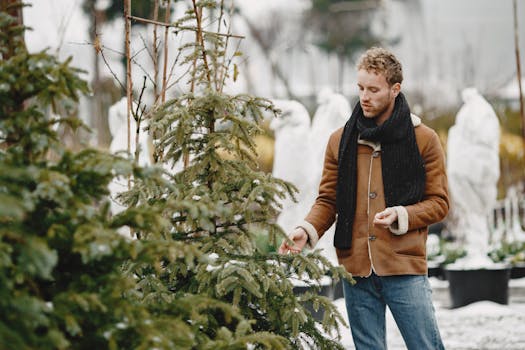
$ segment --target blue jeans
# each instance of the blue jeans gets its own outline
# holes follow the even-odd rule
[[[388,305],[403,338],[408,350],[439,350],[444,349],[435,317],[431,296],[431,289],[426,275],[409,275],[380,277],[373,273],[370,277],[354,277],[357,282],[354,286],[343,280],[343,288],[352,336],[357,350],[362,350],[366,349],[375,350],[387,349],[385,312]]]

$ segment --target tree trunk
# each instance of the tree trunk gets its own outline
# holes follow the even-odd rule
[[[22,7],[22,2],[19,0],[0,0],[0,10],[17,19],[16,23],[13,23],[12,27],[20,26],[24,26]],[[16,50],[19,45],[23,45],[25,48],[24,36],[24,32],[21,32],[21,34],[16,36],[8,36],[7,50],[3,53],[0,53],[0,59],[4,60],[8,60],[16,54]],[[19,139],[19,135],[15,133],[11,133],[5,136],[5,142],[0,143],[0,149],[7,149]],[[15,112],[19,112],[25,110],[25,101],[21,99],[18,99],[13,107],[6,108],[8,116]]]
[[[0,11],[4,12],[13,17],[17,19],[17,23],[12,26],[23,26],[24,22],[23,20],[22,1],[20,0],[0,0]],[[22,33],[21,37],[9,37],[10,42],[13,42],[12,44],[8,45],[8,50],[3,56],[4,60],[8,59],[14,55],[15,46],[13,41],[18,40],[24,42],[24,37]]]

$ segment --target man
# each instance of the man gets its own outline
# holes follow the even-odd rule
[[[334,241],[339,262],[358,282],[354,285],[343,281],[344,295],[353,339],[357,349],[386,349],[385,309],[388,304],[408,349],[443,349],[431,299],[431,291],[427,277],[426,252],[426,241],[429,225],[443,219],[447,215],[449,204],[444,155],[438,136],[416,116],[411,114],[406,99],[400,91],[403,77],[401,64],[393,54],[383,48],[371,48],[359,59],[357,77],[360,100],[345,126],[332,134],[326,148],[323,174],[317,199],[303,222],[288,236],[291,241],[285,240],[279,249],[280,253],[299,253],[307,243],[312,248],[326,230],[336,221]]]

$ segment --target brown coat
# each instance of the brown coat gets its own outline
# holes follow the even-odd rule
[[[420,123],[419,118],[413,116],[417,144],[425,164],[426,172],[426,181],[425,194],[422,201],[405,207],[395,207],[399,217],[399,227],[388,229],[376,227],[372,224],[375,213],[385,210],[385,203],[382,178],[380,145],[360,141],[358,145],[357,170],[357,197],[351,249],[336,249],[339,263],[354,276],[369,276],[373,270],[379,276],[409,274],[423,275],[427,273],[426,252],[426,241],[428,233],[428,225],[440,221],[446,216],[449,206],[448,189],[445,166],[444,153],[437,135],[432,129]],[[338,151],[343,128],[334,132],[329,139],[325,155],[324,168],[317,198],[305,220],[304,227],[308,233],[311,243],[315,243],[336,220],[336,188],[338,168]]]

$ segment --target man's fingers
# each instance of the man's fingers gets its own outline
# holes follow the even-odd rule
[[[279,254],[285,254],[289,253],[296,254],[301,252],[301,250],[296,248],[291,247],[287,245],[285,246],[281,246],[279,249]]]
[[[387,217],[392,215],[392,213],[391,211],[387,209],[380,212],[376,213],[375,218],[378,219],[383,219]]]
[[[284,254],[288,252],[290,248],[289,247],[285,240],[279,248],[279,254]]]
[[[284,240],[278,250],[280,254],[293,253],[300,253],[302,250],[307,240],[307,236],[306,232],[302,229],[298,228],[287,237],[289,238]]]
[[[397,218],[396,212],[392,210],[388,209],[386,209],[381,212],[377,213],[374,217],[373,224],[384,228],[388,228]]]
[[[291,245],[286,241],[284,241],[279,248],[279,254],[283,254],[292,253],[296,254],[301,252],[301,249],[297,248],[295,245]]]

